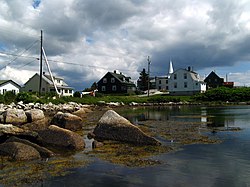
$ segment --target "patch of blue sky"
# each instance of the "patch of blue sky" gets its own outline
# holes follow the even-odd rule
[[[89,44],[93,44],[94,43],[94,39],[90,37],[86,37],[85,42]]]
[[[0,50],[5,51],[7,47],[5,44],[5,43],[0,42]]]
[[[34,9],[38,8],[41,2],[41,0],[33,0],[33,1],[32,5]]]

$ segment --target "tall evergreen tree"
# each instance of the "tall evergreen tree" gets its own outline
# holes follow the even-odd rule
[[[143,68],[143,70],[140,74],[140,76],[137,82],[138,89],[142,91],[144,91],[148,89],[148,72],[147,74],[145,68]]]

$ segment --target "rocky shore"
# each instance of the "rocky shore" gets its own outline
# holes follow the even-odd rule
[[[84,105],[71,102],[71,103],[59,105],[47,104],[33,104],[35,103],[25,104],[21,102],[16,104],[6,105],[0,104],[0,156],[8,159],[9,160],[30,160],[51,157],[63,151],[82,151],[85,147],[84,137],[78,132],[83,131],[84,125],[84,118],[93,111],[94,106]],[[137,145],[160,145],[159,141],[149,136],[137,127],[121,116],[112,110],[108,110],[100,119],[93,131],[89,133],[89,138],[94,139],[92,147],[97,147],[101,145],[98,141],[111,140],[120,142],[131,143]]]
[[[73,163],[74,158],[70,157],[77,153],[81,153],[87,155],[93,155],[102,159],[115,163],[131,166],[149,165],[160,164],[159,161],[150,159],[152,155],[171,151],[176,148],[164,144],[154,137],[160,137],[168,141],[174,139],[182,144],[199,143],[216,143],[216,140],[211,140],[207,137],[200,134],[199,124],[182,123],[176,126],[174,122],[169,122],[162,124],[158,122],[150,121],[145,122],[141,125],[135,125],[120,115],[116,112],[122,104],[109,103],[99,106],[89,105],[85,105],[72,102],[65,104],[55,105],[51,103],[47,104],[41,104],[33,103],[25,104],[21,102],[16,104],[6,105],[0,104],[0,157],[2,161],[0,165],[2,169],[2,177],[0,181],[4,182],[8,174],[12,172],[12,169],[7,167],[5,162],[18,163],[26,163],[27,166],[32,162],[36,164],[29,167],[33,172],[34,168],[40,167],[37,172],[42,174],[32,174],[28,180],[25,173],[21,172],[19,178],[10,178],[6,183],[16,181],[22,183],[23,178],[30,181],[24,181],[24,183],[29,183],[44,178],[45,173],[50,172],[51,168],[57,173],[52,175],[57,175],[62,171],[67,168],[85,164],[85,160],[81,159]],[[64,161],[55,162],[63,158]],[[132,106],[139,106],[134,103]],[[90,148],[91,151],[86,151]],[[44,167],[40,168],[41,164]]]

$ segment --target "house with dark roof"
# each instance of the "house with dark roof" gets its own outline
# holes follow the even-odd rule
[[[222,86],[223,86],[224,82],[224,79],[220,77],[213,71],[204,79],[204,82],[206,82],[208,90],[210,88],[216,88]]]
[[[18,94],[20,90],[21,86],[14,82],[15,81],[9,80],[0,80],[0,94],[4,94],[8,91],[12,91],[14,94]]]
[[[73,96],[73,88],[69,86],[65,83],[63,78],[59,77],[53,76],[54,81],[58,91],[59,92],[61,96]],[[22,91],[31,92],[39,92],[40,80],[40,75],[37,73],[34,75],[25,83],[23,89],[22,87]],[[42,77],[42,81],[41,88],[42,93],[56,92],[54,84],[52,79],[51,76],[44,73],[43,73]]]
[[[108,72],[97,82],[98,88],[98,92],[103,93],[129,93],[134,92],[136,91],[136,87],[134,83],[130,81],[131,78],[124,75],[124,74],[117,72],[119,71],[115,71],[113,72]]]

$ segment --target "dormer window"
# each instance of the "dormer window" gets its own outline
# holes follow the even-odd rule
[[[103,83],[107,83],[107,78],[103,78]]]
[[[184,79],[187,79],[187,73],[184,73]]]

